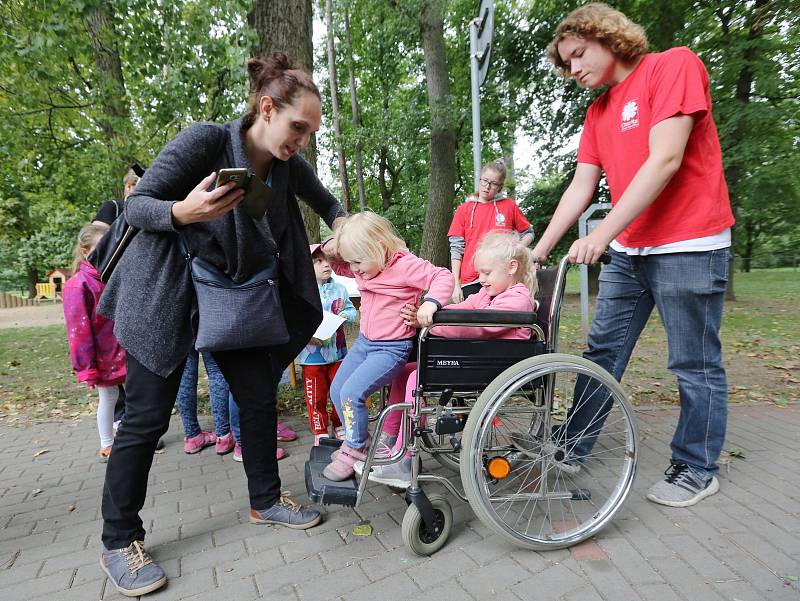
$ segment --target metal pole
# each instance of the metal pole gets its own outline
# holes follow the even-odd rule
[[[478,36],[478,29],[480,22],[480,18],[470,21],[470,53],[472,108],[473,140],[474,180],[474,190],[479,190],[479,183],[481,164],[480,110],[479,81],[479,68],[477,52]]]

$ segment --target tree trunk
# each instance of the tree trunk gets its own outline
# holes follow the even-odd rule
[[[757,44],[751,43],[746,48],[743,54],[742,66],[738,76],[735,97],[735,101],[744,105],[750,103],[754,76],[752,66],[758,59],[759,50]],[[752,42],[763,35],[763,27],[766,20],[764,16],[768,9],[768,0],[756,0],[748,19],[749,28],[747,40]],[[725,177],[728,187],[734,214],[738,214],[738,188],[743,171],[742,166],[732,161],[725,170]],[[726,292],[726,299],[735,301],[733,260],[731,256],[731,268],[729,272],[729,280]],[[734,139],[744,138],[745,132],[740,132]],[[735,226],[732,230],[732,235],[736,232]],[[723,21],[723,27],[727,26]]]
[[[424,0],[420,18],[420,28],[425,58],[428,99],[431,116],[431,169],[428,201],[420,253],[422,257],[439,266],[449,266],[448,242],[446,234],[452,217],[455,175],[455,129],[452,119],[453,112],[450,91],[449,73],[443,33],[444,0]]]
[[[120,183],[124,174],[136,161],[130,151],[129,138],[125,131],[131,124],[130,112],[126,99],[126,93],[121,60],[117,45],[117,36],[113,23],[113,7],[107,0],[98,3],[87,16],[86,23],[90,41],[93,51],[98,80],[96,91],[102,109],[103,117],[98,124],[105,136],[112,157],[120,161],[112,166],[114,180]],[[122,188],[120,187],[118,196],[122,197]]]
[[[342,142],[337,74],[335,48],[332,0],[325,0],[325,10],[327,33],[327,50],[332,109],[334,121],[335,142],[337,154],[341,186],[342,200],[345,210],[350,211],[350,194],[345,157]]]
[[[366,199],[364,182],[361,139],[361,120],[355,84],[353,52],[352,51],[352,38],[350,30],[349,15],[349,9],[345,8],[344,20],[347,49],[348,71],[349,86],[351,101],[351,108],[353,128],[355,133],[355,149],[354,149],[356,169],[356,179],[359,197],[359,207],[360,211],[364,211],[366,207]]]
[[[31,299],[35,298],[37,294],[36,285],[38,282],[38,270],[34,267],[30,266],[26,268],[26,280],[28,295]]]
[[[297,66],[313,74],[312,13],[311,0],[254,0],[252,9],[248,14],[248,23],[258,33],[258,40],[252,52],[252,56],[267,56],[275,51],[284,51]],[[302,201],[300,207],[309,241],[313,243],[320,240],[319,216]],[[311,143],[300,153],[316,168],[316,141],[313,137]]]
[[[514,158],[514,152],[515,132],[512,124],[509,124],[508,131],[505,132],[500,141],[503,156],[502,158],[507,170],[507,174],[505,183],[505,187],[507,195],[512,198],[516,198],[516,176]]]

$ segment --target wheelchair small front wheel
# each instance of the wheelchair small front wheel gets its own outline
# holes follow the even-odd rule
[[[529,549],[544,550],[568,547],[589,538],[606,526],[622,505],[632,486],[638,455],[638,434],[633,411],[620,385],[608,372],[582,357],[560,354],[548,354],[522,360],[494,378],[476,403],[464,428],[460,464],[462,485],[471,507],[482,523],[510,542]]]
[[[444,495],[435,494],[429,496],[429,500],[434,509],[436,533],[427,529],[418,508],[412,503],[408,507],[404,515],[401,532],[404,543],[413,553],[422,556],[428,556],[438,551],[446,543],[452,529],[453,519],[452,508]]]

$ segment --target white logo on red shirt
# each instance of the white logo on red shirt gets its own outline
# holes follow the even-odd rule
[[[638,106],[635,99],[627,102],[622,109],[621,120],[621,131],[627,131],[639,126],[638,111]]]

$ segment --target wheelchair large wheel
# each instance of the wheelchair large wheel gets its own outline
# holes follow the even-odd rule
[[[403,518],[401,532],[402,538],[407,547],[416,554],[422,556],[429,556],[439,550],[446,542],[452,529],[453,517],[452,508],[444,495],[434,494],[429,496],[429,500],[434,510],[436,517],[438,532],[432,533],[426,530],[422,517],[418,509],[413,503],[408,506]]]
[[[469,416],[463,435],[460,465],[462,484],[472,509],[482,522],[503,537],[518,546],[538,550],[558,549],[576,544],[599,532],[621,507],[633,483],[638,453],[638,434],[632,409],[620,385],[609,373],[587,359],[563,354],[547,354],[521,361],[497,376],[481,395]]]

